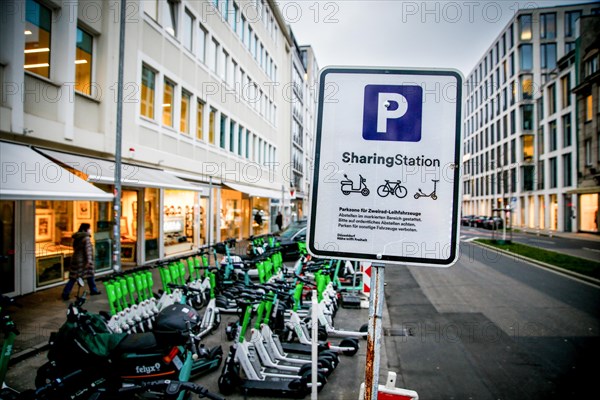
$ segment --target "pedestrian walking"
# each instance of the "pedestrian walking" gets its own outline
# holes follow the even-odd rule
[[[276,217],[276,224],[278,227],[279,231],[283,230],[282,229],[283,221],[282,213],[279,211]]]
[[[91,295],[98,295],[102,293],[97,289],[95,281],[94,259],[93,254],[93,247],[91,241],[90,224],[86,223],[82,223],[77,232],[72,235],[73,241],[73,253],[69,270],[69,280],[65,286],[62,295],[63,300],[68,300],[72,289],[78,279],[81,278],[87,280]]]

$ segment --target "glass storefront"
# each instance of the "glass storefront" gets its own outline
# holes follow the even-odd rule
[[[90,224],[92,232],[92,241],[94,245],[95,268],[97,273],[111,268],[110,215],[110,203],[89,201],[60,201],[38,200],[35,204],[35,220],[34,231],[36,247],[36,287],[41,287],[64,281],[68,276],[69,265],[73,251],[72,246],[72,236],[79,228],[82,223]]]
[[[221,241],[230,238],[242,239],[242,232],[241,228],[243,220],[242,219],[242,193],[237,191],[226,189],[221,189],[221,196],[220,221],[220,229]]]
[[[126,190],[122,190],[121,199],[121,205],[122,203],[120,228],[121,240],[121,261],[124,263],[138,263],[138,243],[137,239],[138,235],[138,215],[139,213],[138,190]]]
[[[164,250],[165,256],[192,250],[199,243],[194,239],[199,237],[198,215],[200,210],[196,205],[197,192],[177,190],[165,190],[164,196],[163,219]]]
[[[15,201],[8,201],[2,200],[0,203],[0,275],[2,278],[0,281],[0,293],[5,294],[15,292]]]
[[[266,198],[255,197],[253,198],[252,221],[252,229],[253,235],[261,235],[266,234],[270,232],[271,221],[270,204],[270,199]]]
[[[593,194],[583,194],[579,196],[580,200],[580,230],[582,231],[598,233],[598,208],[599,196],[598,192]]]
[[[144,209],[143,215],[144,237],[145,247],[144,245],[145,257],[145,262],[156,260],[160,258],[159,247],[159,219],[160,193],[159,189],[151,188],[145,188],[143,193]]]

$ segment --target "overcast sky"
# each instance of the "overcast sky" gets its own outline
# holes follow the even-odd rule
[[[576,1],[563,0],[513,1],[412,1],[388,0],[278,0],[279,7],[285,20],[291,25],[299,45],[310,44],[315,50],[319,66],[337,65],[403,67],[423,67],[456,68],[466,77],[518,9],[591,2],[586,0]]]

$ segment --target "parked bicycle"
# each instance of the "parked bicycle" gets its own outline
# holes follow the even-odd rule
[[[402,198],[406,197],[407,193],[407,188],[402,185],[400,180],[392,182],[388,180],[385,180],[386,183],[381,185],[377,189],[377,194],[381,197],[386,197],[390,194],[395,194],[398,198]]]

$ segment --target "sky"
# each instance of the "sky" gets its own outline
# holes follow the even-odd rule
[[[309,44],[314,48],[319,66],[362,66],[448,68],[458,69],[466,77],[503,29],[519,9],[544,7],[574,3],[586,3],[591,1],[548,0],[526,1],[505,0],[493,1],[417,1],[383,0],[276,0],[284,18],[290,24],[299,45]]]

